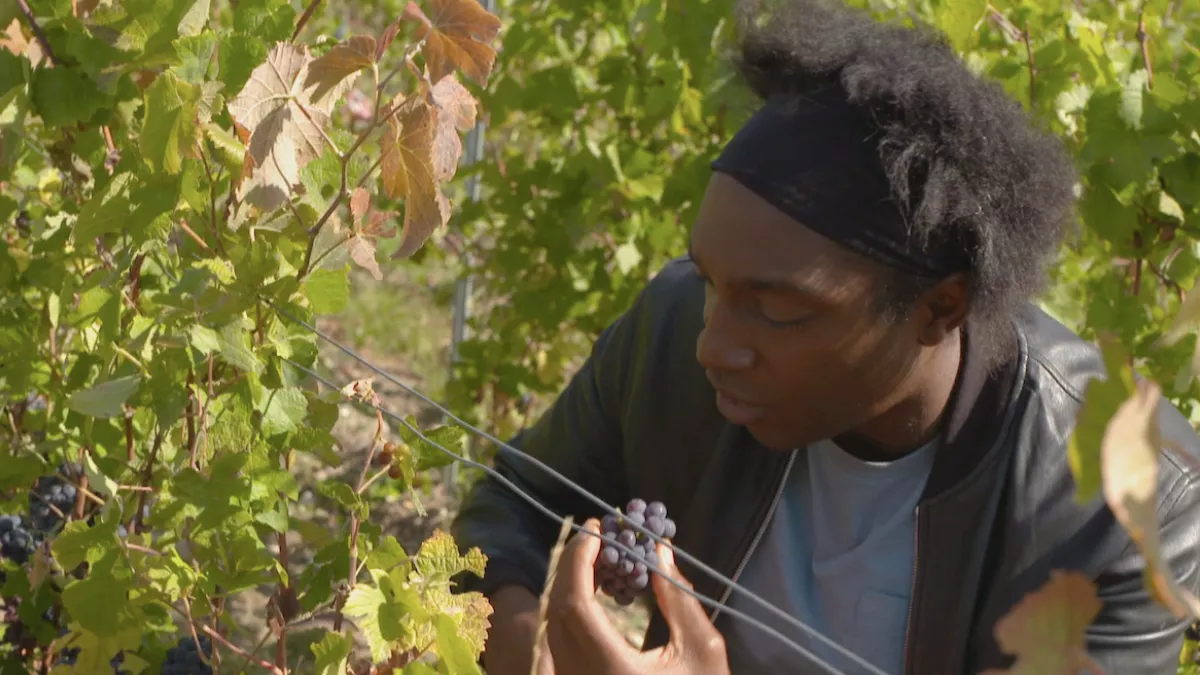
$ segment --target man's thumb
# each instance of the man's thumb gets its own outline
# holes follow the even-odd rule
[[[720,635],[709,619],[703,605],[694,597],[658,574],[653,574],[652,583],[659,607],[669,628],[672,642],[686,649],[706,649],[714,643],[720,641]],[[675,563],[673,551],[665,546],[659,545],[657,555],[659,562],[658,567],[687,590],[693,590],[693,586],[682,574]]]

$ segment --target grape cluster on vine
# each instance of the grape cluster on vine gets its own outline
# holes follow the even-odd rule
[[[0,557],[21,564],[25,564],[32,555],[36,545],[36,541],[33,535],[29,532],[28,525],[23,516],[7,514],[0,516]]]
[[[631,525],[642,527],[657,536],[669,539],[676,534],[676,524],[668,517],[665,505],[657,500],[649,503],[636,497],[627,504],[623,514],[619,517],[609,514],[602,519],[602,537],[605,542],[598,557],[596,579],[602,590],[623,606],[631,604],[637,597],[648,593],[650,566],[656,566],[658,562],[655,540],[636,530]],[[629,551],[620,548],[616,543],[626,546]]]
[[[213,652],[211,640],[206,636],[200,635],[198,647],[196,640],[189,636],[182,638],[177,644],[168,651],[161,670],[161,675],[212,675],[213,671],[210,664]]]
[[[29,497],[29,508],[33,529],[40,534],[50,534],[55,532],[65,523],[65,516],[74,510],[78,492],[75,484],[57,475],[39,477]],[[59,467],[59,474],[70,477],[78,477],[82,472],[76,464],[66,464]]]

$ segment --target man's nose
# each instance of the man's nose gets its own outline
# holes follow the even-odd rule
[[[748,369],[755,364],[755,352],[739,339],[738,333],[726,311],[722,307],[718,300],[710,305],[706,323],[697,340],[697,360],[706,370],[723,371]]]

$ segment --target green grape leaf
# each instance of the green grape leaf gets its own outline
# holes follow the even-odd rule
[[[348,304],[350,292],[350,286],[347,272],[343,269],[334,270],[330,269],[316,269],[304,281],[304,290],[314,313],[319,315],[336,314],[342,312]]]
[[[105,556],[108,550],[114,547],[116,540],[116,528],[103,523],[91,526],[85,521],[76,520],[67,523],[53,541],[51,550],[56,561],[65,569],[73,569],[83,562],[93,564]]]
[[[47,125],[63,127],[87,121],[106,104],[105,98],[94,81],[78,70],[62,67],[38,68],[34,73],[31,98],[37,113]]]
[[[266,394],[259,410],[262,414],[262,433],[268,437],[297,430],[299,426],[303,421],[307,412],[307,400],[302,390],[295,388],[288,388],[270,391]]]
[[[131,593],[134,589],[129,577],[113,575],[113,563],[118,557],[111,548],[109,554],[91,566],[86,577],[74,580],[67,584],[61,595],[63,605],[71,617],[82,628],[101,638],[118,636],[132,628],[136,630],[140,628],[138,620],[131,612]]]
[[[413,435],[412,440],[408,441],[415,451],[415,471],[423,471],[449,465],[456,460],[445,452],[431,444],[436,443],[452,453],[460,457],[464,455],[466,448],[466,434],[464,430],[456,425],[449,425],[436,427],[422,432],[428,441]]]
[[[181,80],[169,69],[159,76],[146,91],[143,124],[140,140],[140,148],[143,158],[152,169],[159,173],[176,174],[181,171],[184,158],[198,157],[198,146],[203,130],[199,123],[199,106],[202,92],[200,87]]]
[[[81,414],[93,417],[106,418],[116,417],[123,414],[123,404],[138,391],[142,380],[140,376],[135,375],[113,379],[94,386],[88,389],[73,393],[68,401],[68,407]]]
[[[188,335],[191,346],[205,355],[207,355],[219,350],[221,346],[221,336],[214,330],[200,324],[194,324],[188,328]]]
[[[382,591],[377,587],[360,583],[355,586],[347,598],[343,611],[344,615],[352,620],[367,642],[372,658],[376,662],[384,661],[391,652],[388,642],[384,637],[381,622],[382,609],[387,601]]]
[[[440,614],[434,619],[437,633],[436,648],[441,661],[446,667],[445,672],[460,675],[482,674],[477,662],[478,652],[472,645],[459,634],[458,626],[452,618],[444,614]]]
[[[346,675],[349,657],[353,648],[353,642],[349,636],[338,633],[329,632],[318,642],[311,643],[310,648],[315,658],[314,668],[317,675]]]

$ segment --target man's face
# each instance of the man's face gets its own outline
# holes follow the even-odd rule
[[[692,233],[691,255],[706,283],[705,328],[697,341],[697,358],[717,392],[717,406],[732,423],[744,425],[764,446],[782,451],[846,433],[882,415],[910,394],[926,356],[915,320],[888,323],[877,313],[881,268],[794,221],[724,174],[716,173],[710,182]]]

